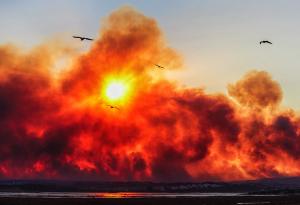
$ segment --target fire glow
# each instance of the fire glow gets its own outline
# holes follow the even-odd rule
[[[110,100],[115,100],[119,99],[124,96],[125,92],[126,92],[125,87],[122,83],[118,82],[114,82],[110,83],[106,89],[106,95],[109,99]]]
[[[280,105],[283,95],[279,84],[272,79],[271,75],[263,71],[251,71],[235,83],[228,85],[228,95],[220,94],[209,95],[199,88],[184,88],[161,77],[153,80],[153,62],[159,62],[167,68],[176,68],[182,66],[182,58],[177,52],[168,46],[155,20],[144,15],[129,7],[125,7],[113,12],[105,20],[99,36],[87,53],[73,55],[70,67],[60,74],[53,75],[53,68],[62,53],[72,50],[71,46],[55,42],[39,45],[26,54],[11,45],[0,45],[0,178],[88,179],[99,180],[184,181],[252,179],[266,177],[300,175],[300,134],[299,117],[292,109],[282,110]],[[114,106],[122,106],[122,109],[109,109]],[[101,102],[110,106],[99,106]]]

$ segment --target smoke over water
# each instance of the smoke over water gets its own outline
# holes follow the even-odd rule
[[[131,8],[125,7],[114,12],[104,20],[97,40],[93,42],[90,50],[83,54],[73,56],[71,65],[58,75],[52,71],[62,52],[72,56],[72,49],[52,42],[33,49],[29,52],[25,53],[12,46],[0,46],[0,178],[88,179],[101,180],[138,180],[169,181],[227,180],[250,179],[281,176],[292,176],[300,174],[300,154],[299,117],[290,110],[285,112],[279,110],[282,94],[279,84],[273,80],[268,73],[261,71],[252,71],[242,79],[228,86],[229,97],[221,94],[209,95],[200,89],[191,89],[183,88],[153,74],[163,72],[153,64],[160,64],[168,69],[182,66],[182,59],[176,52],[167,46],[156,22]],[[108,98],[105,93],[110,83],[115,81],[120,82],[127,88],[124,96],[117,100]]]

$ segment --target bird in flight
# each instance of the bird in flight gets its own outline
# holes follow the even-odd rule
[[[260,44],[265,43],[271,44],[273,43],[267,40],[262,40],[264,41],[260,41]]]
[[[166,68],[157,64],[153,64],[156,66],[161,69],[165,69]]]
[[[78,36],[72,36],[73,38],[77,38],[81,40],[81,41],[86,40],[92,41],[95,40],[90,38]]]
[[[117,107],[112,105],[107,104],[105,105],[111,108],[111,109],[115,109],[119,110],[121,109]]]

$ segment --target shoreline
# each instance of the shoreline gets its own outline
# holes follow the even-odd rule
[[[0,197],[0,204],[15,205],[19,204],[32,205],[36,205],[40,204],[47,205],[66,205],[64,204],[81,205],[85,204],[94,205],[102,205],[106,204],[113,205],[130,205],[128,204],[137,205],[143,205],[141,204],[150,205],[185,205],[183,204],[192,205],[221,205],[254,204],[264,204],[277,205],[281,204],[288,205],[295,205],[300,204],[300,195],[288,195],[284,196],[225,196],[203,197],[193,198],[189,197],[169,198],[104,198],[40,198],[36,197],[28,198]]]

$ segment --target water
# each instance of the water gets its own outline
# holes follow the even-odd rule
[[[106,192],[100,193],[95,193],[75,192],[0,192],[0,198],[6,197],[17,198],[183,198],[181,197],[188,198],[199,198],[203,197],[226,196],[240,196],[244,194],[240,193],[144,193],[126,192],[122,192],[110,193]]]

